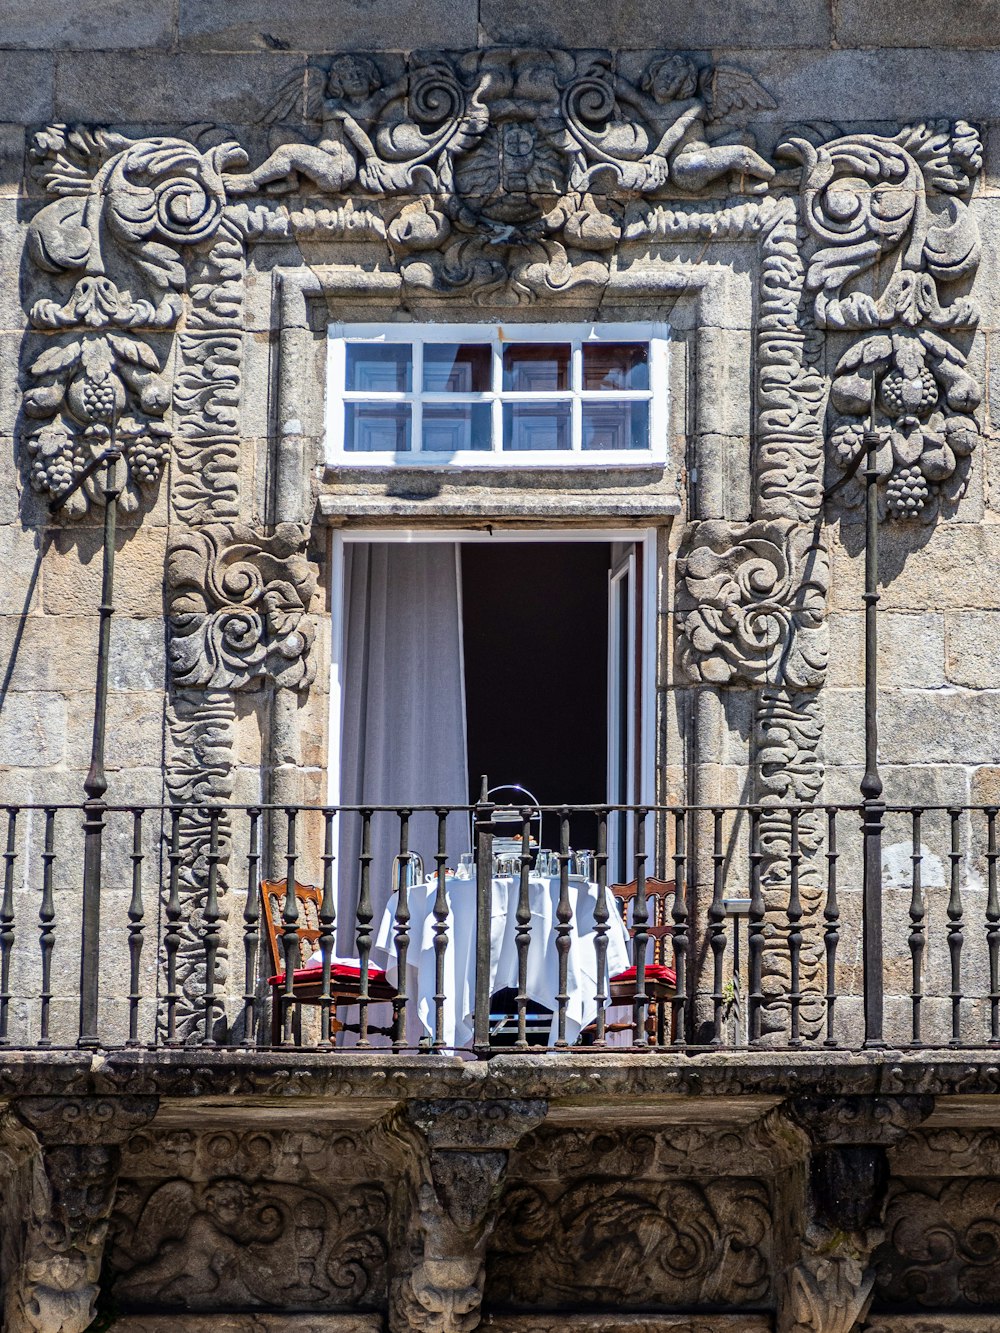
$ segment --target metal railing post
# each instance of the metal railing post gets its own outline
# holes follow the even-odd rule
[[[91,761],[84,787],[87,798],[84,807],[84,865],[81,936],[79,1047],[90,1048],[98,1047],[101,893],[103,836],[107,806],[103,798],[107,788],[104,764],[111,622],[114,610],[113,593],[117,500],[121,489],[117,480],[119,451],[113,447],[105,453],[103,564]]]
[[[474,822],[474,834],[476,858],[477,895],[475,1000],[473,1045],[476,1053],[480,1058],[488,1058],[490,1053],[489,1026],[491,987],[490,953],[492,917],[493,845],[493,820],[494,806],[488,799],[488,778],[484,775],[481,782],[480,798],[475,807]]]
[[[863,440],[866,453],[865,486],[866,513],[864,606],[865,610],[865,771],[861,784],[863,811],[863,909],[862,934],[865,1047],[884,1047],[883,1024],[882,839],[885,804],[882,798],[883,786],[878,770],[877,663],[878,642],[877,623],[879,565],[878,552],[879,529],[877,453],[880,441],[875,429],[873,409],[872,420]]]

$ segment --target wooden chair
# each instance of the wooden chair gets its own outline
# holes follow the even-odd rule
[[[283,1033],[283,997],[285,993],[284,951],[282,946],[286,889],[286,880],[261,882],[261,894],[274,975],[268,978],[272,999],[271,1041],[274,1046],[280,1045]],[[330,972],[330,1036],[341,1030],[360,1031],[360,1024],[345,1024],[336,1019],[337,1006],[358,1005],[361,985],[360,962],[357,967],[333,961]],[[321,887],[296,883],[294,889],[299,913],[297,930],[300,960],[308,959],[316,949],[320,934],[319,910],[322,899]],[[395,1038],[401,1018],[397,990],[387,982],[384,971],[370,965],[368,974],[370,1003],[391,1003],[393,1010],[393,1025],[388,1028],[369,1025],[368,1032]],[[323,968],[317,965],[298,967],[293,973],[294,1005],[322,1006]]]
[[[666,1008],[676,994],[676,970],[667,964],[667,942],[673,931],[668,901],[674,897],[676,890],[675,882],[646,877],[645,892],[648,916],[646,929],[647,940],[652,941],[652,948],[647,944],[644,991],[648,1001],[646,1031],[655,1038],[658,1044],[664,1044]],[[637,994],[636,969],[635,964],[609,979],[610,1004],[634,1007]],[[617,902],[630,937],[635,938],[636,930],[631,919],[637,894],[637,880],[610,886],[610,892]],[[605,1031],[635,1031],[635,1021],[607,1023]],[[671,1014],[670,1039],[674,1038],[673,1014]]]

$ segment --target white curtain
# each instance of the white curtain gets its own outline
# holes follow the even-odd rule
[[[467,759],[459,546],[447,543],[345,543],[344,635],[340,804],[465,805],[469,800]],[[341,819],[337,954],[356,957],[356,913],[359,890],[360,818],[349,814]],[[391,814],[373,817],[371,879],[374,936],[391,893],[391,861],[399,849],[399,823]],[[437,840],[437,817],[431,813],[411,816],[409,846],[423,857],[426,871],[433,871]],[[455,815],[448,820],[448,856],[451,867],[471,844],[468,816]]]

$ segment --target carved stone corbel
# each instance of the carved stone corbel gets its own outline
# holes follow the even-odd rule
[[[116,1190],[123,1143],[156,1115],[157,1097],[123,1097],[38,1097],[14,1101],[3,1138],[16,1152],[26,1173],[24,1209],[15,1232],[20,1235],[20,1253],[9,1265],[5,1275],[4,1328],[13,1333],[83,1333],[94,1317],[105,1238]]]
[[[778,1281],[777,1333],[851,1333],[868,1311],[875,1279],[871,1256],[881,1241],[889,1173],[887,1151],[932,1112],[935,1099],[926,1096],[800,1097],[785,1107],[791,1119],[808,1134],[811,1142],[806,1210],[798,1257]]]
[[[467,1333],[480,1323],[487,1243],[496,1223],[498,1203],[512,1148],[544,1119],[548,1107],[541,1101],[493,1101],[489,1102],[438,1101],[412,1102],[386,1122],[381,1132],[387,1150],[401,1166],[390,1227],[390,1260],[389,1327],[391,1333]]]

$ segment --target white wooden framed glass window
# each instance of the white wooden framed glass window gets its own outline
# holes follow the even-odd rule
[[[337,324],[329,328],[327,420],[327,462],[339,466],[456,466],[467,467],[643,465],[666,462],[667,326],[629,324],[547,325],[412,324]]]

